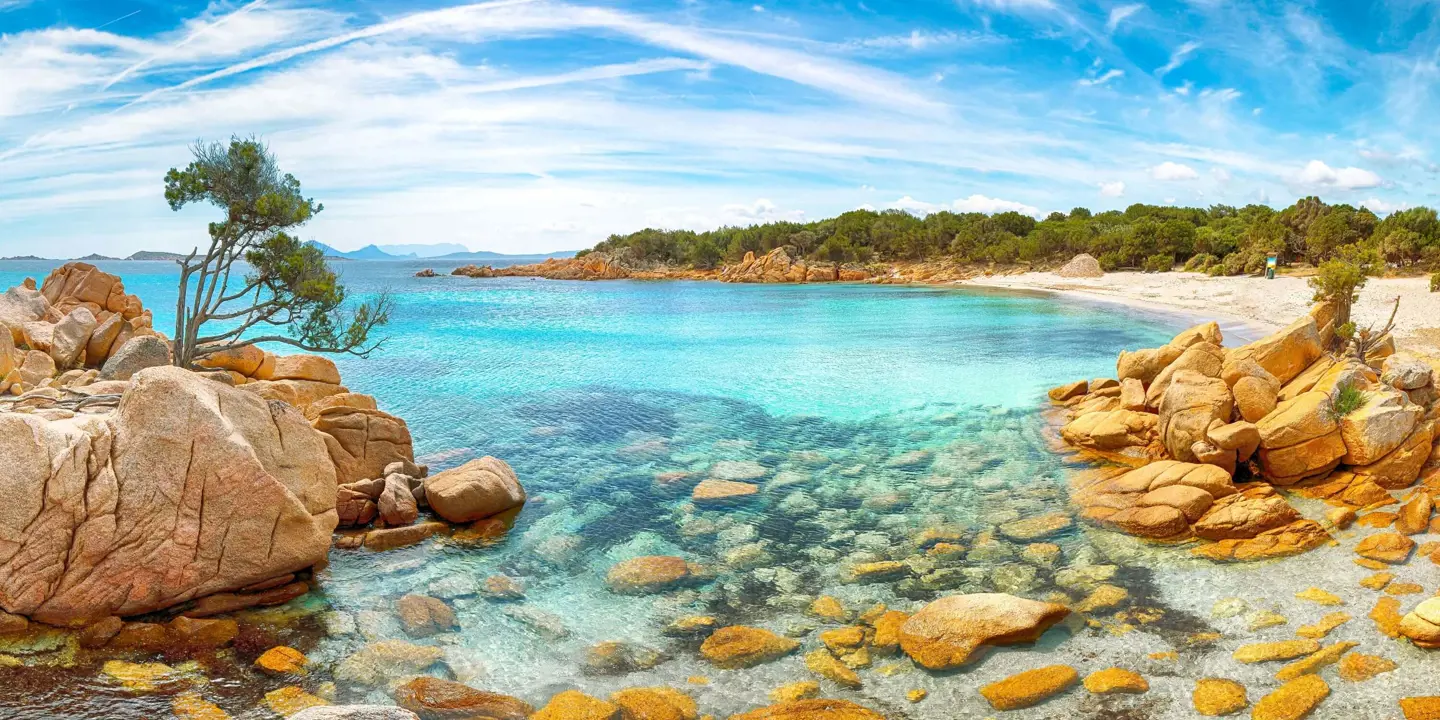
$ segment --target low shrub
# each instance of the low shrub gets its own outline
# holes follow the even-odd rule
[[[1172,269],[1174,262],[1174,256],[1167,254],[1157,254],[1149,257],[1144,261],[1143,268],[1144,272],[1166,272]]]

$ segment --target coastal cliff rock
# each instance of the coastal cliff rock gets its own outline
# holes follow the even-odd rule
[[[35,437],[37,442],[0,445],[0,463],[11,470],[0,477],[7,507],[0,511],[0,609],[49,623],[71,625],[110,615],[132,615],[158,610],[210,594],[239,589],[310,567],[325,558],[335,523],[335,472],[321,437],[295,408],[270,402],[178,368],[162,367],[138,372],[115,411],[48,421],[34,414],[0,413],[5,437]]]
[[[772,250],[759,258],[749,251],[739,263],[723,267],[718,278],[724,282],[753,283],[794,283],[865,280],[870,276],[865,271],[832,264],[808,264],[802,259],[792,259],[785,247]]]

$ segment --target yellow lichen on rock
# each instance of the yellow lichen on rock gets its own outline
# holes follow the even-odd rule
[[[1149,691],[1149,684],[1143,677],[1133,671],[1117,667],[1112,667],[1089,674],[1084,680],[1083,684],[1087,690],[1094,694],[1129,693],[1143,693]]]
[[[1286,683],[1258,701],[1252,711],[1252,720],[1300,720],[1308,716],[1331,693],[1327,683],[1317,675],[1304,675]]]
[[[1192,695],[1192,703],[1198,713],[1205,716],[1215,717],[1227,715],[1240,711],[1248,705],[1247,692],[1244,686],[1232,680],[1219,678],[1203,678],[1197,682]]]
[[[980,687],[979,692],[994,709],[1009,710],[1030,707],[1066,690],[1080,680],[1075,668],[1064,665],[1055,665],[1022,672],[999,681]]]

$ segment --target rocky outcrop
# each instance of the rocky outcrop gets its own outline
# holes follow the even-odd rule
[[[719,279],[724,282],[753,283],[801,283],[814,282],[857,281],[866,280],[870,276],[864,270],[827,263],[808,264],[804,259],[793,259],[785,248],[781,246],[757,258],[753,252],[747,252],[741,262],[721,268]]]
[[[1138,536],[1160,539],[1193,537],[1212,542],[1192,549],[1195,554],[1219,560],[1261,559],[1302,552],[1326,542],[1330,535],[1319,523],[1302,518],[1274,488],[1285,487],[1337,504],[1359,507],[1391,500],[1389,491],[1405,488],[1432,472],[1440,488],[1440,471],[1431,471],[1440,424],[1431,367],[1388,347],[1367,362],[1324,354],[1325,338],[1334,338],[1334,308],[1323,304],[1279,332],[1239,348],[1224,350],[1219,326],[1209,323],[1187,329],[1159,348],[1119,353],[1117,378],[1077,381],[1050,390],[1051,402],[1064,406],[1059,435],[1069,445],[1085,450],[1078,457],[1141,468],[1127,473],[1107,471],[1080,474],[1072,485],[1072,499],[1083,508],[1084,519]],[[1335,399],[1351,387],[1363,394],[1359,408],[1341,407]],[[1266,481],[1238,494],[1231,478]],[[1411,523],[1418,532],[1429,517]]]
[[[335,524],[335,471],[322,438],[295,408],[270,402],[175,367],[139,371],[115,411],[48,421],[32,414],[0,414],[0,425],[6,437],[32,437],[37,442],[0,444],[0,463],[10,470],[0,477],[0,490],[8,501],[0,513],[0,608],[53,624],[74,624],[111,615],[136,615],[220,592],[243,588],[308,568],[325,558]]]

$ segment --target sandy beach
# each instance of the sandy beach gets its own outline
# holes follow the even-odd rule
[[[1100,278],[1066,278],[1045,271],[1015,275],[979,277],[965,284],[1000,288],[1050,291],[1087,299],[1114,302],[1137,308],[1172,309],[1206,315],[1216,319],[1225,318],[1264,330],[1283,327],[1310,307],[1313,292],[1304,278],[1282,277],[1271,280],[1249,277],[1212,277],[1196,273],[1173,272],[1163,273],[1116,272]],[[1358,325],[1383,325],[1397,296],[1401,303],[1396,318],[1396,336],[1402,349],[1440,357],[1440,293],[1429,293],[1427,277],[1408,278],[1372,278],[1363,290],[1352,315]]]

